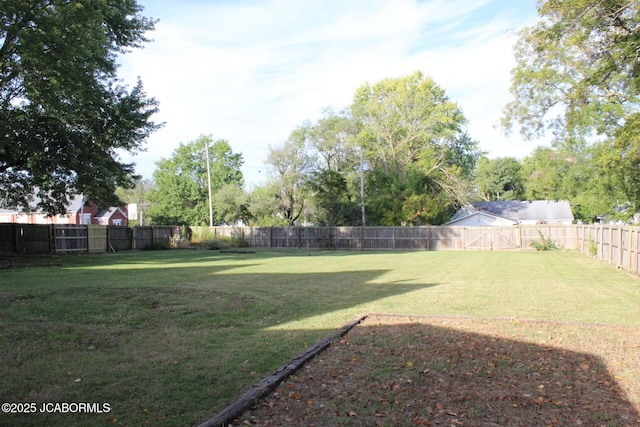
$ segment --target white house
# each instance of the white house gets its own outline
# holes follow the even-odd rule
[[[573,224],[574,218],[569,201],[559,201],[537,200],[535,201],[508,201],[474,202],[460,209],[447,224],[454,226],[499,226],[537,224]]]

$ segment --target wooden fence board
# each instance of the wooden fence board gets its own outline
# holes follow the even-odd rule
[[[87,237],[87,248],[89,253],[102,253],[107,252],[108,248],[108,227],[99,225],[86,225]]]
[[[109,250],[116,251],[120,251],[129,250],[133,249],[133,229],[125,226],[108,226],[108,240]]]
[[[16,224],[15,235],[15,252],[22,254],[29,254],[34,255],[51,253],[52,248],[51,239],[51,229],[49,225],[21,224]]]
[[[15,252],[16,240],[16,228],[19,226],[15,224],[0,224],[0,253],[6,253]]]
[[[87,227],[84,225],[56,225],[53,227],[54,233],[55,253],[63,254],[88,252],[88,238]]]

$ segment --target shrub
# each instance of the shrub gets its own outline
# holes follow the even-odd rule
[[[149,244],[142,248],[142,250],[166,250],[171,248],[171,246],[170,242],[166,241],[157,241],[159,242],[154,242]]]
[[[219,238],[206,240],[201,243],[201,246],[206,249],[217,250],[222,249],[239,248],[248,247],[249,245],[246,241],[240,238],[230,237],[217,237]]]
[[[554,241],[550,238],[546,238],[541,231],[538,230],[541,240],[539,241],[535,241],[531,242],[531,246],[535,248],[536,250],[541,251],[545,251],[554,250],[558,249],[558,248]]]

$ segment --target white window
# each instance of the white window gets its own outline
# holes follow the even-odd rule
[[[112,223],[113,223],[114,226],[121,226],[122,224],[122,219],[113,219]]]
[[[81,223],[84,224],[91,224],[91,213],[83,213],[82,215],[82,219]]]

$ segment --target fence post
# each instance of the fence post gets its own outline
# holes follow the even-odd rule
[[[635,234],[636,238],[635,239],[634,254],[635,252],[634,259],[632,265],[633,266],[635,266],[635,271],[636,273],[640,272],[640,266],[638,262],[638,253],[640,244],[640,240],[638,234],[638,230],[634,227],[633,227]]]
[[[612,264],[613,262],[613,227],[611,224],[609,227],[609,263]]]
[[[461,226],[462,234],[462,250],[467,250],[467,248],[471,243],[468,244],[467,242],[468,238],[470,238],[469,234],[471,234],[472,233],[467,233],[467,229],[469,229],[465,226]]]
[[[619,257],[618,259],[619,263],[618,265],[622,266],[623,264],[623,260],[624,250],[622,237],[623,235],[623,226],[619,226],[618,231],[618,235],[619,241],[618,245]]]
[[[395,252],[396,249],[396,228],[394,225],[392,228],[392,247]]]
[[[53,253],[56,254],[57,252],[57,235],[56,230],[57,228],[55,224],[52,224],[50,227],[51,234],[53,242]]]
[[[19,233],[19,229],[20,225],[16,223],[15,225],[14,223],[14,234],[13,251],[17,253],[18,251]],[[50,230],[49,237],[49,242],[50,252],[54,253],[51,249],[51,232]]]
[[[628,241],[627,244],[627,270],[630,271],[631,269],[632,246],[633,235],[632,230],[633,226],[629,226],[627,232],[627,237]]]
[[[467,246],[466,241],[467,234],[466,231],[467,230],[466,226],[462,226],[462,250],[465,251]]]

